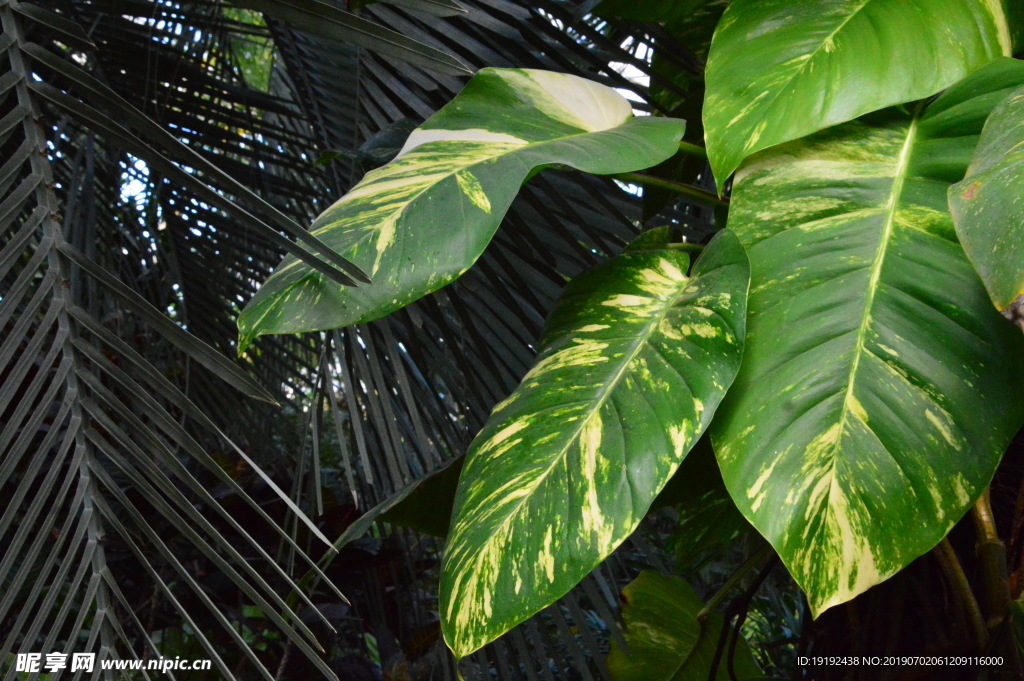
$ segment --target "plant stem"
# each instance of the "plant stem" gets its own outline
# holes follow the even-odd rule
[[[999,538],[991,505],[990,491],[987,487],[972,509],[972,515],[977,533],[977,553],[982,569],[982,579],[985,593],[984,604],[984,614],[987,626],[990,630],[998,626],[1005,618],[1010,599],[1005,546]]]
[[[741,581],[746,574],[752,569],[761,563],[764,558],[771,550],[771,545],[767,544],[750,556],[719,590],[708,601],[695,618],[699,621],[703,621],[714,609]]]
[[[679,147],[680,152],[696,157],[707,159],[707,153],[704,147],[680,140]]]
[[[991,503],[990,488],[986,488],[972,509],[972,513],[977,535],[977,553],[981,569],[982,582],[984,590],[984,613],[995,653],[1006,656],[1007,664],[994,671],[993,679],[1016,679],[1021,677],[1021,661],[1011,629],[1011,625],[1007,620],[1011,598],[1005,546],[999,536]]]
[[[979,653],[983,653],[987,649],[988,643],[988,631],[986,627],[977,601],[970,587],[969,583],[957,556],[946,537],[932,550],[947,580],[966,610],[969,622],[978,646]]]
[[[716,206],[728,206],[728,199],[720,198],[713,193],[684,183],[677,182],[639,173],[622,173],[612,176],[616,179],[625,182],[656,187],[669,190],[692,198],[696,201]]]

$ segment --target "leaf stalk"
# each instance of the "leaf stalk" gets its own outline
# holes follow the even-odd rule
[[[640,173],[631,172],[612,175],[616,179],[625,182],[661,188],[666,189],[691,198],[697,202],[715,206],[729,206],[728,199],[719,197],[713,193],[687,184],[664,179]]]
[[[702,622],[725,598],[733,589],[737,587],[749,571],[760,565],[765,557],[769,554],[772,549],[771,544],[767,544],[749,557],[714,595],[710,599],[696,616],[697,620]]]
[[[679,151],[688,155],[704,159],[708,158],[706,150],[704,147],[684,141],[680,141],[679,146]]]
[[[990,491],[987,487],[972,509],[972,514],[977,534],[977,553],[981,567],[982,579],[984,590],[984,615],[988,629],[992,630],[1004,621],[1011,597],[1009,587],[1005,545],[998,535],[991,503]]]
[[[979,652],[987,650],[989,637],[980,608],[957,556],[948,539],[945,538],[932,550],[944,575],[965,609]]]

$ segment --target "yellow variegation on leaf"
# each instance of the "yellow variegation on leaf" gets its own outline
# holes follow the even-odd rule
[[[371,173],[313,222],[312,230],[322,241],[368,273],[373,283],[354,287],[339,286],[292,256],[287,256],[239,316],[240,348],[244,349],[256,336],[335,328],[377,319],[451,282],[469,268],[486,247],[523,182],[538,168],[554,163],[604,175],[651,167],[676,153],[685,123],[675,118],[633,117],[629,102],[613,89],[578,77],[541,70],[482,69],[453,100],[412,133],[396,159]]]
[[[703,116],[708,155],[720,188],[747,155],[815,132],[889,106],[928,97],[953,84],[996,57],[1011,55],[1011,33],[1002,1],[991,0],[732,0],[714,34],[706,71],[707,88]]]
[[[710,432],[727,488],[742,513],[771,542],[808,598],[814,615],[850,599],[901,570],[943,538],[989,482],[1008,443],[1024,420],[1024,340],[997,314],[957,240],[945,198],[949,185],[962,178],[986,116],[1005,94],[1024,82],[1024,64],[1009,59],[994,61],[914,113],[892,109],[753,156],[737,173],[729,223],[747,248],[751,264],[748,336],[743,367]]]
[[[707,425],[738,370],[743,347],[748,266],[737,237],[726,231],[716,235],[689,273],[689,256],[678,249],[647,242],[570,282],[549,318],[537,362],[508,399],[498,405],[469,450],[460,481],[441,577],[441,615],[444,638],[458,657],[471,653],[565,594],[633,532],[659,492]]]

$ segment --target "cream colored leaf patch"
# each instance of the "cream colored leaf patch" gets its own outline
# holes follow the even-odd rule
[[[456,178],[460,187],[465,195],[469,198],[471,202],[486,213],[491,213],[491,205],[486,193],[474,175],[468,171],[461,171],[456,174]]]
[[[626,99],[612,89],[583,78],[534,69],[525,69],[520,71],[508,71],[507,76],[510,83],[542,111],[547,115],[589,132],[597,132],[612,129],[632,117],[632,107]]]
[[[529,143],[524,140],[504,133],[498,133],[480,129],[453,130],[437,129],[416,129],[409,137],[397,156],[400,157],[420,146],[431,142],[444,141],[495,142],[517,146],[523,146]]]

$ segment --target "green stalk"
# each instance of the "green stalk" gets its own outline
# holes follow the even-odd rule
[[[1008,618],[1011,599],[1005,546],[998,534],[991,502],[990,488],[986,488],[972,509],[972,513],[977,535],[977,554],[981,568],[981,575],[984,592],[984,615],[991,638],[998,653],[1007,657],[1007,664],[993,671],[992,679],[1021,679],[1021,661]]]
[[[711,598],[696,616],[697,621],[703,621],[733,589],[737,587],[748,572],[762,563],[764,559],[772,549],[771,544],[767,544],[750,556],[715,594]]]
[[[970,587],[969,583],[957,556],[947,538],[944,538],[933,550],[941,569],[954,592],[963,605],[966,612],[971,629],[977,644],[979,653],[983,653],[987,650],[989,637],[978,603]]]
[[[707,160],[707,153],[705,148],[698,145],[683,141],[681,141],[679,147],[679,151],[688,155],[704,159]]]
[[[662,188],[687,196],[699,202],[715,206],[728,206],[728,199],[720,198],[713,193],[684,183],[677,182],[639,173],[621,173],[613,176],[614,178],[624,182]]]
[[[988,629],[993,629],[1003,622],[1011,599],[1008,578],[1005,546],[998,535],[991,505],[990,491],[987,487],[972,509],[972,515],[977,533],[977,553],[982,569],[982,580],[985,592],[984,605],[984,614]]]

